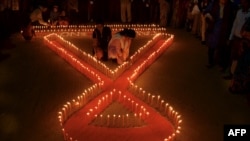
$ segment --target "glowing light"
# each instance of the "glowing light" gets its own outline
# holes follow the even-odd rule
[[[133,83],[136,78],[161,55],[164,50],[173,42],[174,36],[166,33],[165,28],[161,28],[157,25],[152,24],[150,25],[143,24],[121,25],[115,24],[117,25],[108,25],[116,32],[121,30],[125,27],[135,29],[138,35],[154,34],[155,36],[144,45],[137,50],[129,59],[115,69],[113,70],[109,69],[106,65],[91,55],[81,50],[70,42],[65,40],[63,37],[55,33],[66,32],[91,32],[94,27],[93,25],[70,25],[66,27],[64,26],[57,26],[52,29],[47,29],[42,26],[34,27],[36,31],[42,34],[45,32],[55,32],[48,35],[44,36],[44,43],[50,48],[63,58],[79,71],[91,79],[95,84],[85,90],[82,94],[78,96],[70,102],[68,101],[58,113],[58,117],[63,133],[65,140],[74,140],[63,127],[63,125],[68,118],[70,116],[76,111],[84,107],[90,101],[103,91],[106,85],[115,79],[126,70],[143,55],[150,49],[150,53],[145,60],[140,63],[127,78],[131,92],[140,99],[146,103],[150,104],[157,110],[162,113],[162,116],[166,115],[173,123],[175,130],[172,134],[165,138],[164,141],[169,141],[174,139],[181,129],[180,125],[182,122],[181,116],[167,102],[164,107],[165,100],[161,99],[160,95],[156,96],[147,92]],[[128,95],[124,95],[120,90],[113,89],[111,92],[99,98],[97,104],[90,108],[86,113],[86,118],[90,121],[94,118],[100,118],[100,126],[112,126],[119,123],[122,118],[122,127],[126,127],[130,126],[129,119],[129,114],[108,116],[98,115],[101,110],[115,100],[125,103],[131,107],[135,117],[139,117],[139,121],[146,120],[150,117],[149,111],[143,105],[143,104],[136,99]],[[165,40],[162,44],[156,48],[153,48],[156,43],[161,40]],[[93,71],[93,67],[104,74],[104,76],[97,71]]]

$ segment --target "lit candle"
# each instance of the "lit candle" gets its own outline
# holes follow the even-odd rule
[[[125,124],[124,121],[124,115],[122,115],[122,126],[123,128]]]
[[[110,119],[110,115],[107,115],[107,126],[109,126]]]
[[[142,119],[142,113],[139,113],[139,117],[140,121],[139,121],[141,125]]]
[[[134,110],[133,106],[134,108],[133,104],[134,106],[134,101],[132,100],[131,104],[132,102],[132,111]]]
[[[148,93],[148,103],[150,103],[150,95],[152,94]]]
[[[110,93],[111,97],[110,95],[111,99],[110,101],[112,102],[113,100],[113,93],[111,91]]]
[[[116,115],[114,113],[113,118],[113,125],[115,125]]]
[[[103,115],[101,113],[100,118],[100,125],[102,126],[103,125],[102,122]]]
[[[158,95],[157,100],[157,107],[159,105],[160,97],[160,95]]]
[[[151,104],[152,106],[154,102],[153,101],[155,96],[153,95],[152,94],[151,100]]]
[[[124,99],[123,101],[125,102],[126,96],[125,94],[124,97],[123,95]]]
[[[162,106],[164,102],[164,100],[161,100],[160,110],[161,108],[162,110]]]
[[[121,116],[119,114],[118,117],[117,126],[120,126],[121,118]]]
[[[127,122],[127,126],[129,126],[129,114],[126,114],[127,119],[126,124]]]

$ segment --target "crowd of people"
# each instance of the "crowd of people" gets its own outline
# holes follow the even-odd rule
[[[46,22],[50,17],[50,13],[56,9],[60,14],[64,13],[68,18],[69,24],[80,24],[90,22],[95,22],[95,20],[101,18],[108,22],[137,23],[152,23],[159,24],[164,27],[172,24],[176,27],[179,27],[183,25],[185,19],[187,8],[187,4],[189,0],[10,0],[18,2],[13,6],[13,2],[9,4],[8,0],[0,0],[0,10],[7,9],[19,13],[20,17],[22,17],[31,13],[41,5],[46,5],[47,11],[42,13]],[[58,14],[53,15],[58,17]]]
[[[158,24],[162,27],[170,26],[176,28],[184,27],[194,36],[199,38],[202,44],[207,46],[208,52],[208,61],[207,68],[210,69],[217,65],[220,67],[220,71],[225,74],[224,79],[231,79],[232,83],[229,90],[233,92],[242,91],[249,91],[249,57],[248,32],[249,22],[247,22],[250,16],[249,0],[118,0],[48,0],[44,1],[40,0],[19,0],[19,5],[13,1],[12,6],[4,0],[0,0],[0,13],[5,18],[1,18],[2,27],[9,26],[5,19],[10,15],[8,11],[14,11],[14,15],[18,15],[16,11],[19,11],[19,17],[23,18],[27,17],[28,20],[18,20],[21,21],[28,21],[24,23],[29,32],[23,32],[29,36],[24,37],[29,41],[35,33],[32,30],[32,25],[42,25],[46,26],[59,25],[79,24],[86,23],[99,23],[93,33],[93,54],[99,59],[104,61],[110,59],[115,59],[119,65],[127,58],[125,46],[130,46],[131,40],[136,35],[130,30],[124,30],[112,36],[110,27],[104,27],[103,23],[98,22],[98,18],[110,23],[153,23]],[[8,37],[9,31],[3,28],[1,37]],[[116,45],[123,42],[120,46]],[[10,21],[11,25],[14,23]]]
[[[223,78],[227,80],[231,80],[231,83],[229,89],[232,93],[250,93],[250,52],[249,36],[250,12],[250,0],[240,0],[239,3],[234,3],[229,0],[203,0],[201,1],[195,0],[190,3],[189,13],[188,11],[186,25],[186,29],[192,34],[200,39],[202,44],[207,46],[208,52],[208,59],[208,63],[206,67],[209,69],[214,68],[216,65],[219,66],[220,70],[223,74]]]

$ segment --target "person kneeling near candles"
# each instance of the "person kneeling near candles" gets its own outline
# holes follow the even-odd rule
[[[104,22],[100,19],[96,21],[96,27],[93,32],[92,39],[93,37],[93,53],[95,57],[99,60],[107,61],[108,59],[108,44],[112,36],[112,32],[110,27],[106,26],[104,26]]]
[[[48,8],[45,6],[40,5],[37,9],[36,9],[30,14],[30,18],[32,25],[39,25],[50,26],[50,24],[44,21],[43,17],[43,13],[47,11]]]
[[[115,34],[111,39],[108,46],[108,55],[109,59],[113,59],[117,61],[118,64],[122,64],[125,60],[126,61],[129,55],[129,51],[131,44],[132,39],[135,38],[136,34],[134,30],[130,29],[125,29]]]

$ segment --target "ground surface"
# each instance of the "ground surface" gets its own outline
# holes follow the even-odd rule
[[[92,82],[74,69],[58,56],[44,45],[42,40],[38,38],[34,38],[31,42],[26,42],[18,36],[13,36],[11,40],[14,47],[5,47],[0,51],[11,56],[0,61],[0,141],[62,141],[63,139],[57,117],[57,111],[67,100],[77,96],[86,88],[92,85]],[[222,79],[222,75],[216,67],[208,71],[205,66],[207,62],[207,48],[201,45],[200,41],[184,30],[180,29],[168,29],[169,32],[175,34],[175,40],[172,46],[144,73],[139,78],[135,83],[150,92],[161,95],[167,101],[178,111],[182,114],[183,122],[182,131],[177,141],[223,141],[223,124],[250,124],[250,107],[246,96],[230,94],[227,89],[230,82]]]

